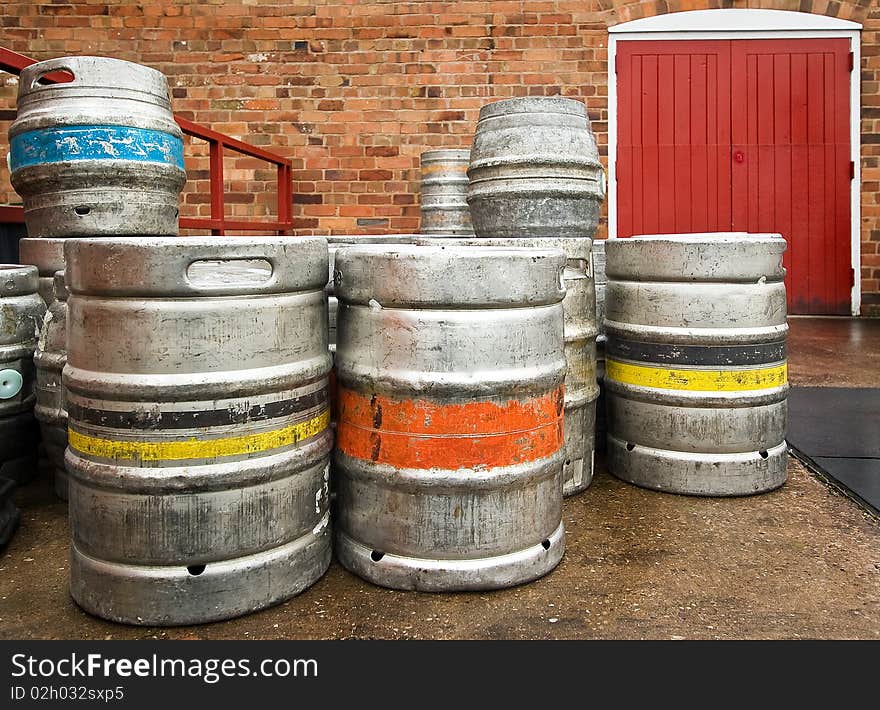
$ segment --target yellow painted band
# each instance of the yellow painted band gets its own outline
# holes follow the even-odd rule
[[[91,436],[69,429],[68,440],[71,448],[84,454],[114,460],[167,461],[171,460],[206,459],[262,452],[291,445],[321,433],[329,426],[330,416],[328,409],[312,419],[269,432],[217,439],[200,440],[193,438],[184,441],[150,442],[123,440],[110,440]]]
[[[787,363],[764,368],[731,370],[703,369],[676,369],[630,364],[608,359],[606,363],[606,376],[618,382],[639,386],[662,389],[717,392],[757,390],[778,387],[787,383]]]

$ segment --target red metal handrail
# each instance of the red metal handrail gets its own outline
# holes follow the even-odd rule
[[[292,231],[292,173],[290,160],[267,150],[254,146],[176,115],[175,119],[183,133],[208,142],[209,146],[209,187],[211,218],[180,217],[179,226],[185,229],[209,229],[213,235],[223,235],[227,230],[238,231],[272,231],[282,234]],[[277,172],[277,221],[237,220],[227,219],[225,213],[225,189],[223,173],[224,149],[263,160],[275,165]],[[17,75],[26,67],[37,62],[33,59],[0,46],[0,70]],[[6,205],[0,207],[0,222],[24,222],[23,207]],[[65,72],[55,72],[40,78],[47,83],[57,83],[70,80]]]

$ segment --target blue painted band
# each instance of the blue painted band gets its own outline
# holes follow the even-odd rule
[[[100,126],[67,126],[38,129],[14,136],[10,144],[10,166],[13,171],[26,167],[50,163],[90,160],[121,160],[174,165],[184,170],[183,143],[181,139],[171,134],[159,131],[123,126],[104,125]]]

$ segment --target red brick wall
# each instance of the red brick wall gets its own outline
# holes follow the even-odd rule
[[[863,22],[862,69],[862,280],[865,312],[880,312],[880,4],[875,0],[515,0],[436,2],[394,2],[379,0],[324,0],[313,3],[266,0],[146,0],[136,3],[119,0],[54,0],[50,3],[0,3],[1,44],[39,59],[68,54],[102,54],[148,64],[168,75],[177,113],[293,158],[295,216],[297,233],[406,232],[418,230],[418,154],[431,147],[468,147],[481,104],[510,96],[558,94],[584,99],[604,156],[607,142],[607,26],[659,13],[722,7],[750,7],[815,12]],[[227,215],[268,216],[275,213],[274,170],[257,160],[227,158]],[[206,149],[203,143],[190,141],[187,147],[189,179],[181,214],[208,216]],[[8,77],[0,85],[5,119],[15,103],[15,79]],[[0,200],[16,201],[5,170],[0,170]],[[1,142],[10,121],[0,121]]]

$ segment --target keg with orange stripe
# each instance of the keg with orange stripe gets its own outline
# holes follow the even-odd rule
[[[330,366],[326,314],[327,243],[323,238],[181,238],[70,239],[65,246],[68,290],[68,360],[64,372],[69,430],[65,463],[68,472],[71,531],[71,593],[78,605],[98,616],[133,624],[189,624],[237,616],[288,599],[316,581],[329,565],[331,550],[328,502],[329,458],[332,447],[327,389]]]
[[[561,519],[565,358],[562,339],[565,254],[556,250],[477,247],[367,246],[342,249],[336,255],[336,287],[339,303],[336,363],[339,415],[334,463],[337,489],[337,555],[344,566],[371,582],[394,588],[433,591],[501,588],[532,580],[554,569],[564,551],[564,533]]]

